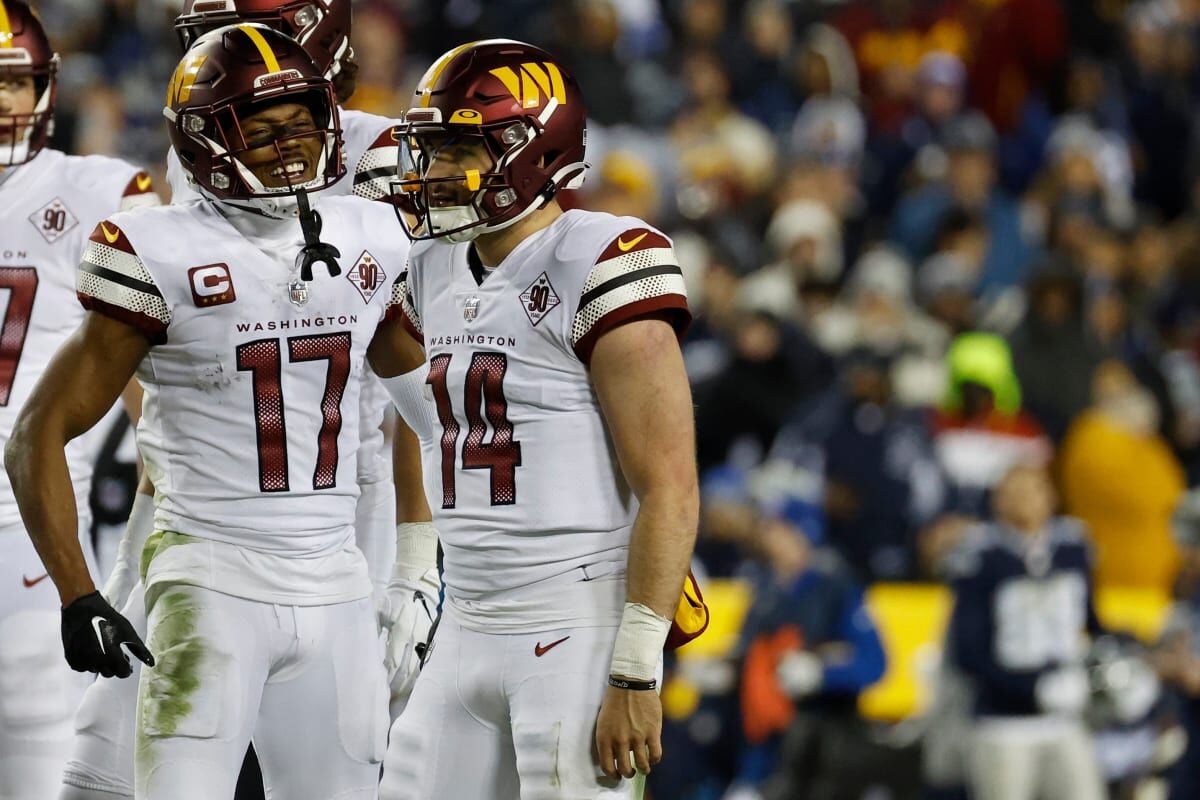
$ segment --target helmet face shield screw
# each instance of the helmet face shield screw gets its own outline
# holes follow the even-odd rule
[[[316,21],[317,17],[315,9],[311,6],[305,6],[297,11],[294,17],[294,22],[297,27],[302,28],[306,28],[311,25]]]
[[[229,178],[227,175],[220,173],[215,173],[212,177],[212,182],[215,187],[222,190],[226,190],[230,188],[231,183]]]
[[[184,114],[182,121],[182,125],[185,131],[192,134],[198,134],[204,131],[205,127],[205,121],[200,117],[193,114]]]
[[[497,194],[496,199],[496,205],[502,208],[510,206],[517,200],[516,193],[510,189],[505,189]]]
[[[523,126],[519,124],[515,124],[505,129],[501,135],[501,141],[507,145],[512,145],[522,141],[525,137],[525,130]]]

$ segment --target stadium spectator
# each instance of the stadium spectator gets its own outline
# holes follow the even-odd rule
[[[940,142],[944,126],[963,112],[966,92],[966,67],[956,55],[947,52],[933,51],[923,56],[916,70],[913,107],[906,119],[894,130],[873,131],[868,147],[871,164],[871,177],[866,191],[873,212],[879,214],[890,213],[902,186],[902,181],[913,161],[924,149]]]
[[[904,257],[889,246],[878,246],[865,253],[857,262],[837,301],[812,316],[807,325],[815,338],[825,351],[837,358],[858,347],[893,356],[894,397],[901,405],[927,407],[936,401],[944,381],[941,363],[948,340],[947,333],[912,302],[911,269]]]
[[[1180,548],[1182,567],[1174,593],[1174,605],[1154,655],[1154,663],[1161,678],[1178,696],[1180,717],[1187,737],[1186,750],[1171,772],[1171,798],[1188,798],[1200,794],[1200,493],[1193,489],[1182,497],[1172,518],[1173,532]]]
[[[1029,281],[1027,313],[1010,338],[1013,362],[1023,392],[1025,407],[1040,420],[1049,434],[1056,439],[1061,439],[1071,419],[1088,405],[1091,375],[1103,356],[1102,349],[1085,327],[1082,281],[1069,264],[1054,258],[1039,266]]]
[[[855,785],[865,788],[879,778],[863,774],[855,757],[865,751],[865,727],[856,712],[857,695],[884,675],[885,655],[873,621],[865,608],[862,587],[844,572],[836,558],[813,547],[804,530],[781,520],[767,520],[760,529],[755,546],[766,567],[755,576],[756,600],[743,627],[744,663],[741,679],[742,710],[747,748],[742,755],[737,783],[759,788],[765,798],[853,797]]]
[[[953,340],[947,356],[947,391],[933,421],[933,440],[938,462],[950,485],[948,510],[969,515],[981,515],[986,509],[987,492],[1017,463],[1048,463],[1051,453],[1050,444],[1037,420],[1022,408],[1022,388],[1013,369],[1011,354],[1004,341],[991,333],[966,333]]]
[[[889,354],[861,346],[842,359],[838,384],[812,401],[779,433],[764,471],[803,471],[807,465],[820,464],[820,479],[826,541],[865,580],[897,580],[917,576],[915,533],[943,507],[945,487],[921,413],[904,408],[894,397],[892,383],[893,359]],[[784,511],[803,507],[805,479],[785,481],[786,488],[772,504]],[[793,514],[797,523],[806,517]]]
[[[973,682],[975,719],[967,773],[973,796],[979,800],[1098,800],[1106,796],[1090,738],[1081,717],[1089,694],[1082,636],[1102,632],[1093,607],[1088,543],[1078,521],[1055,516],[1056,497],[1045,467],[1018,465],[1009,470],[997,486],[993,497],[994,520],[977,527],[958,549],[952,569],[955,604],[949,627],[948,648],[955,666]]]
[[[560,48],[568,67],[579,82],[588,104],[589,119],[603,127],[634,122],[637,110],[633,94],[627,82],[628,78],[625,64],[621,60],[617,51],[621,31],[619,14],[615,4],[609,0],[585,0],[575,3],[563,27],[576,32],[569,47]]]
[[[766,231],[766,245],[776,259],[749,276],[740,285],[739,294],[744,302],[758,308],[769,309],[780,318],[791,320],[797,323],[826,309],[829,301],[835,294],[843,273],[843,250],[839,220],[825,204],[814,200],[794,200],[776,210]]]
[[[816,347],[802,330],[781,320],[772,314],[750,308],[739,314],[732,336],[732,358],[707,386],[697,388],[697,417],[699,461],[702,470],[733,457],[740,463],[758,463],[795,406],[827,384],[833,373],[833,367],[826,355]]]
[[[678,160],[680,202],[683,215],[695,219],[731,210],[764,190],[772,179],[776,161],[774,142],[766,128],[762,124],[740,112],[732,102],[732,84],[721,58],[714,51],[694,50],[685,56],[681,70],[684,79],[687,99],[683,108],[671,127],[670,138]]]
[[[1129,369],[1119,362],[1106,361],[1097,368],[1092,379],[1092,406],[1076,419],[1062,445],[1059,469],[1066,511],[1085,522],[1096,552],[1095,579],[1098,586],[1141,587],[1169,595],[1179,566],[1179,555],[1170,530],[1170,517],[1185,487],[1183,469],[1167,444],[1158,434],[1158,408],[1153,395],[1139,384]]]
[[[997,185],[995,154],[997,139],[994,128],[983,114],[972,112],[949,122],[943,128],[940,144],[946,155],[929,184],[918,188],[903,197],[896,207],[889,229],[889,237],[906,251],[911,258],[919,262],[931,253],[940,221],[950,208],[955,206],[982,215],[988,232],[988,246],[980,281],[981,286],[1011,286],[1023,281],[1030,258],[1030,247],[1020,219],[1018,204]]]

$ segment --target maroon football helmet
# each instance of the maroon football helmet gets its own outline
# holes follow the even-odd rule
[[[244,22],[264,24],[297,40],[305,49],[321,71],[332,80],[340,71],[343,57],[349,53],[352,16],[350,0],[185,0],[181,14],[176,19],[174,26],[185,52],[204,34],[222,26]]]
[[[217,199],[270,198],[294,194],[299,188],[316,191],[331,185],[344,174],[339,113],[332,86],[297,41],[264,25],[240,24],[218,29],[202,36],[182,58],[170,83],[164,115],[168,121],[168,134],[182,165],[196,183]],[[300,103],[310,108],[316,128],[285,133],[271,140],[278,155],[280,174],[288,184],[279,188],[265,186],[241,160],[246,152],[261,149],[263,142],[247,142],[242,122],[252,114],[283,102]],[[322,150],[311,181],[292,183],[295,156],[285,156],[285,150],[296,150],[296,139],[318,139]]]
[[[534,46],[511,40],[496,39],[473,42],[450,50],[435,61],[418,84],[412,106],[395,132],[399,143],[399,176],[391,188],[405,232],[413,239],[446,238],[451,241],[468,241],[484,233],[502,230],[550,201],[559,190],[579,188],[585,175],[586,109],[578,84],[552,55]],[[446,177],[430,177],[430,169],[443,150],[461,144],[482,145],[492,162],[488,171],[472,170]],[[471,196],[466,205],[441,206],[438,201],[439,183],[466,187]]]
[[[10,108],[0,108],[0,166],[18,165],[30,161],[44,148],[52,131],[57,85],[58,56],[53,50],[39,20],[23,0],[0,0],[0,81],[32,77],[37,99],[32,113],[17,114]]]

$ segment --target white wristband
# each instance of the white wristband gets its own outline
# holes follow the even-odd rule
[[[646,681],[655,679],[662,656],[665,642],[672,622],[659,616],[645,604],[626,602],[615,642],[610,670],[610,674],[627,678]]]
[[[437,559],[438,534],[433,522],[411,522],[397,524],[396,529],[397,540],[396,559],[393,571],[393,578],[415,581],[436,565]]]

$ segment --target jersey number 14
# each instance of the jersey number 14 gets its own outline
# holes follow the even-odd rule
[[[467,470],[490,469],[490,505],[511,505],[516,503],[515,471],[521,464],[521,444],[514,439],[514,428],[507,415],[508,404],[504,394],[503,384],[508,365],[507,355],[496,352],[477,352],[472,354],[464,385],[465,416],[468,429],[462,448],[462,467]],[[448,386],[447,377],[452,354],[441,354],[431,358],[428,382],[432,387],[439,421],[442,427],[441,445],[442,508],[447,509],[456,508],[456,450],[461,428],[454,412]],[[491,442],[483,442],[489,425],[492,431]]]

